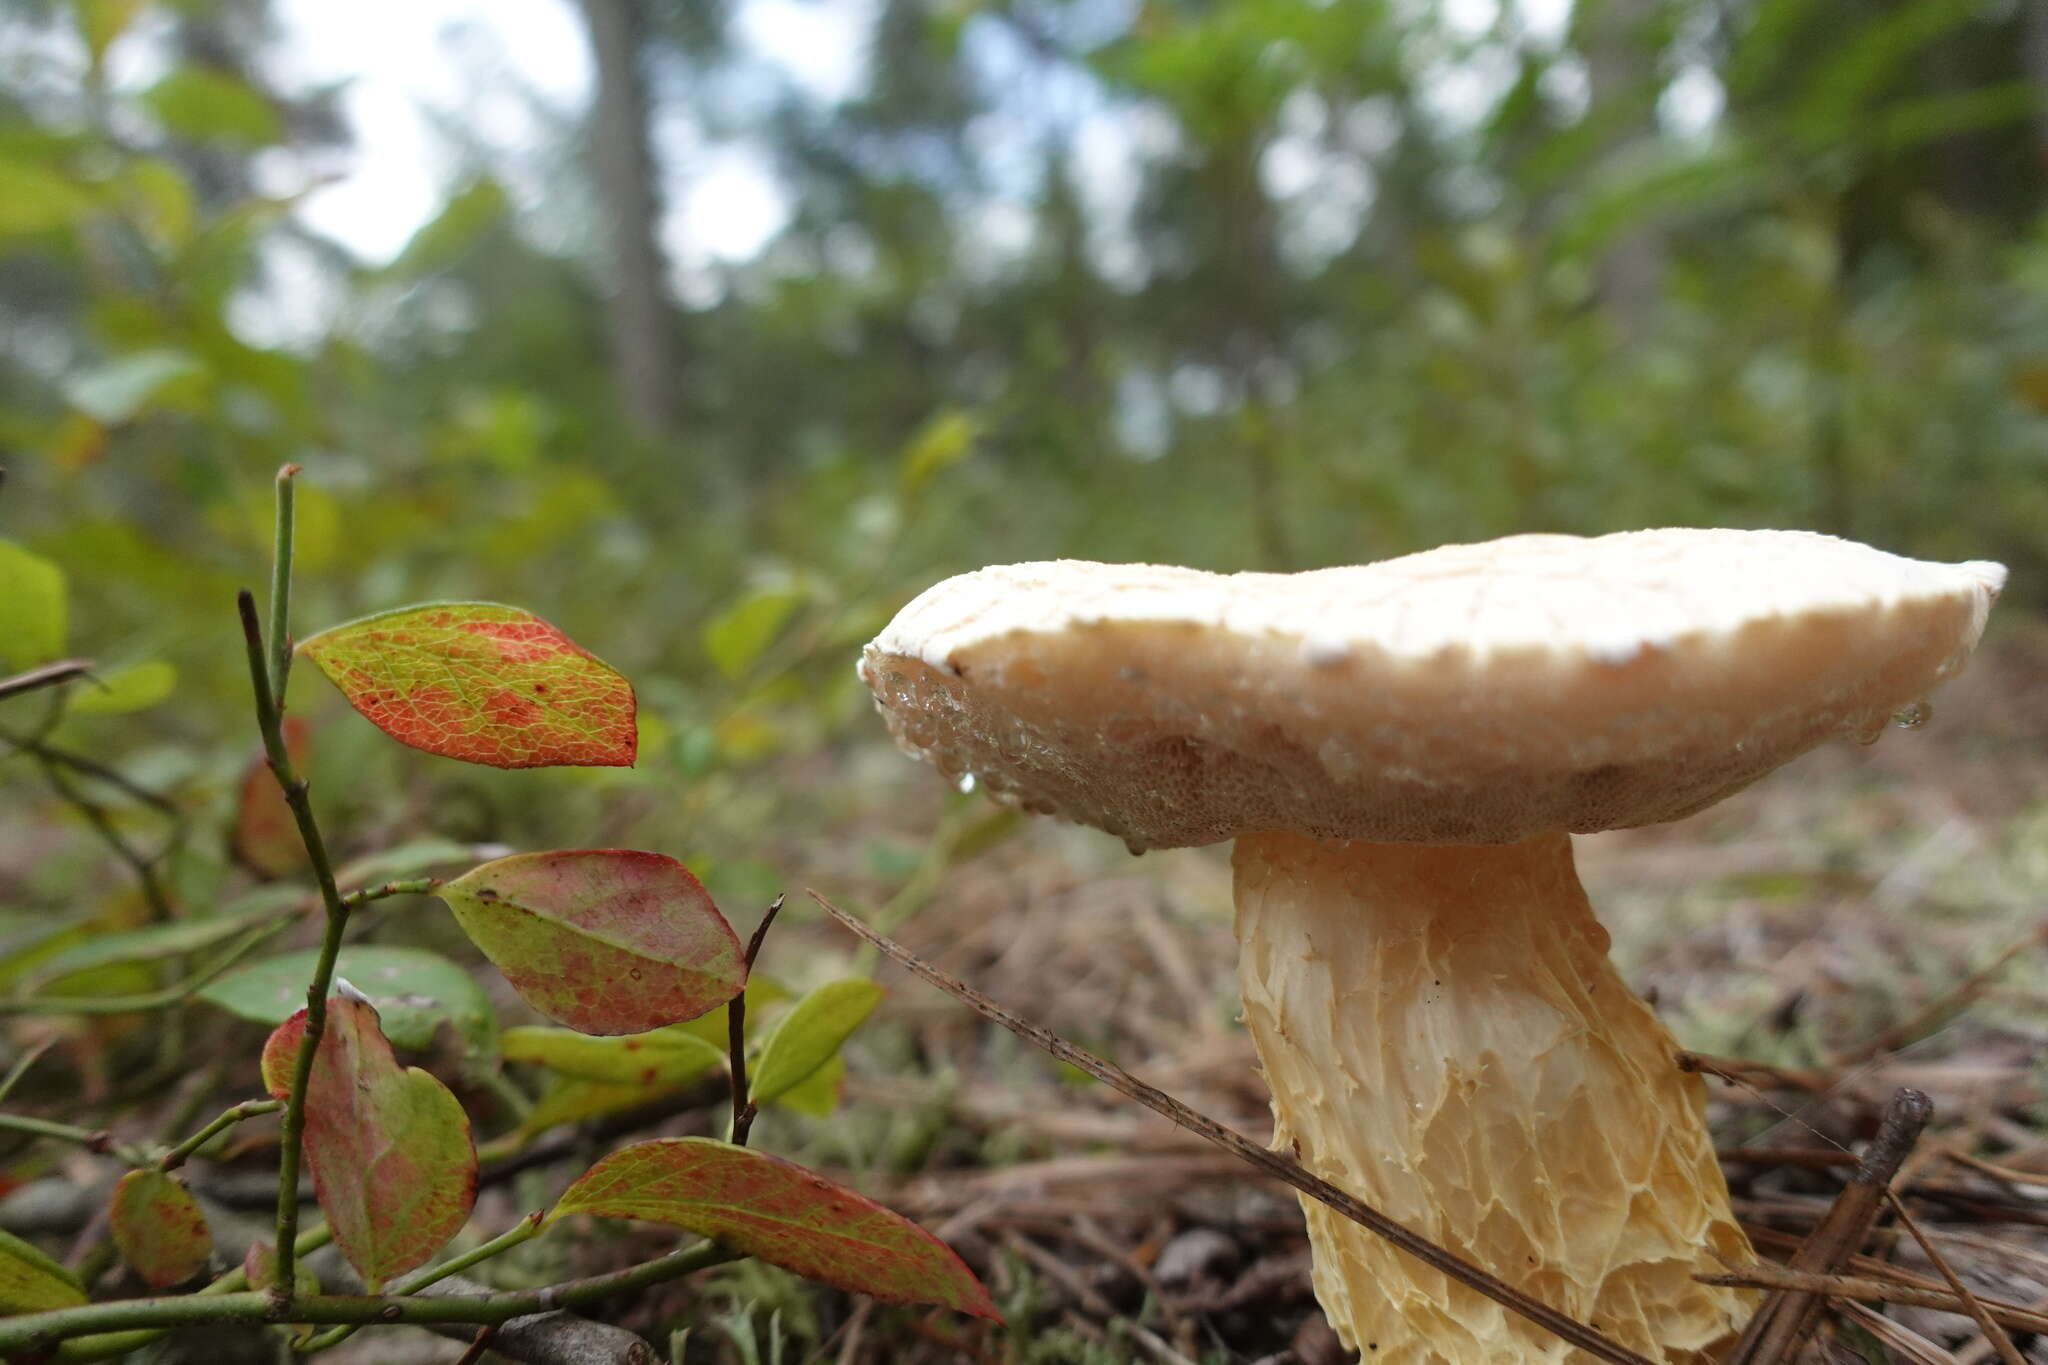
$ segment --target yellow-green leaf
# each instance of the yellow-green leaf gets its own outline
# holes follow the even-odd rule
[[[848,1036],[866,1019],[886,991],[870,980],[855,978],[831,982],[810,991],[782,1018],[764,1046],[754,1072],[750,1097],[757,1105],[771,1102],[798,1085],[835,1057]]]
[[[196,141],[217,140],[251,147],[281,142],[286,132],[281,117],[267,99],[247,83],[222,70],[189,62],[174,69],[141,95],[141,100],[171,134]]]
[[[784,1090],[770,1102],[779,1107],[814,1118],[828,1117],[838,1106],[845,1073],[844,1055],[835,1055],[803,1080]]]
[[[151,660],[108,671],[70,690],[67,696],[67,715],[103,715],[124,714],[149,708],[166,699],[175,688],[178,674],[174,666],[163,660]]]
[[[725,1050],[676,1027],[619,1037],[591,1037],[566,1028],[514,1027],[501,1034],[500,1053],[505,1060],[537,1063],[565,1076],[617,1085],[650,1086],[679,1086],[714,1069],[725,1060]]]
[[[899,484],[904,497],[915,497],[940,472],[969,453],[979,433],[979,424],[968,414],[957,411],[944,411],[934,416],[905,447],[899,458]]]
[[[95,68],[103,61],[107,50],[131,25],[147,0],[72,0],[78,26]]]
[[[521,1122],[519,1132],[530,1137],[557,1125],[624,1111],[672,1092],[676,1087],[662,1084],[646,1085],[617,1084],[563,1077],[553,1082],[542,1094]]]
[[[716,667],[728,678],[738,677],[751,665],[775,638],[803,598],[802,593],[786,588],[758,590],[743,598],[709,622],[703,629],[703,641],[706,652]]]
[[[0,664],[11,669],[23,669],[58,658],[64,650],[67,627],[67,593],[64,572],[55,564],[10,541],[0,539]]]
[[[75,1306],[87,1302],[87,1297],[73,1276],[59,1264],[32,1245],[9,1233],[0,1230],[0,1313],[33,1312]]]

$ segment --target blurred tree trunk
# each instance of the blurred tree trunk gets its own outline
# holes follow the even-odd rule
[[[1592,116],[1606,125],[1609,150],[1626,156],[1628,143],[1657,136],[1655,105],[1659,85],[1658,0],[1579,0],[1575,13],[1578,42],[1586,62]],[[1600,300],[1625,334],[1636,338],[1646,330],[1662,289],[1667,264],[1663,230],[1654,222],[1640,222],[1615,237],[1595,267]]]
[[[674,426],[681,357],[671,326],[665,266],[657,235],[663,209],[648,135],[649,103],[642,66],[646,27],[643,0],[579,0],[595,59],[597,78],[592,124],[596,174],[610,239],[612,276],[607,307],[616,378],[623,407],[631,420],[650,435],[666,435]]]

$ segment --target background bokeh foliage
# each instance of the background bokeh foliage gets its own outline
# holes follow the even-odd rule
[[[365,261],[307,227],[296,206],[353,153],[341,90],[291,77],[291,30],[268,0],[10,0],[0,30],[0,534],[68,587],[68,650],[151,669],[152,704],[96,721],[95,746],[140,745],[165,779],[227,797],[234,768],[213,741],[242,733],[228,594],[261,572],[272,470],[299,461],[299,618],[309,629],[406,600],[486,598],[532,606],[635,678],[646,706],[640,770],[516,785],[383,752],[347,726],[318,728],[339,762],[409,793],[379,818],[476,838],[527,833],[534,795],[620,837],[648,818],[663,844],[695,843],[698,817],[744,823],[748,768],[867,724],[848,662],[860,642],[918,586],[981,562],[1062,555],[1280,569],[1371,559],[1461,538],[1677,523],[1819,527],[1925,556],[2005,558],[2023,599],[2048,566],[2048,256],[2041,173],[2048,123],[2044,0],[1579,0],[1579,4],[877,0],[854,90],[830,97],[765,65],[739,38],[747,0],[579,1],[595,64],[588,106],[512,148],[444,115],[445,199],[391,260]],[[787,217],[747,260],[677,256],[674,214],[692,171],[661,139],[677,122],[773,171]],[[46,637],[0,662],[18,668],[60,651]],[[479,69],[479,86],[521,98],[506,69]]]

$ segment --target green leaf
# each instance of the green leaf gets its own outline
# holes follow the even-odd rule
[[[697,881],[682,864],[661,854],[629,850],[574,850],[516,855],[486,863],[439,889],[464,930],[527,1002],[549,1017],[586,1034],[635,1034],[696,1017],[732,998],[744,985],[744,967],[738,938]]]
[[[297,646],[342,692],[353,707],[388,735],[409,747],[502,769],[561,765],[632,766],[637,742],[633,688],[624,678],[541,619],[520,609],[485,603],[455,603],[401,608],[318,633]]]
[[[208,372],[202,362],[190,354],[170,348],[156,348],[136,352],[107,362],[73,376],[65,385],[65,396],[73,406],[104,425],[117,425],[139,417],[160,399],[188,388]]]
[[[766,1008],[790,998],[792,993],[778,981],[756,970],[749,975],[744,988],[744,1000],[749,1021],[757,1024]],[[723,1050],[728,1046],[730,1029],[727,1004],[693,1019],[673,1025],[675,1031],[686,1032]]]
[[[841,1046],[887,992],[872,981],[855,978],[826,983],[807,994],[783,1017],[763,1047],[749,1094],[754,1103],[767,1104],[798,1085],[836,1056]]]
[[[67,228],[93,208],[92,199],[84,190],[57,171],[33,161],[0,156],[0,239],[35,235]]]
[[[260,1238],[251,1242],[243,1262],[243,1268],[250,1288],[260,1290],[269,1288],[276,1283],[276,1251],[273,1243]],[[322,1288],[317,1273],[302,1256],[294,1261],[294,1283],[298,1292],[304,1294],[318,1294]]]
[[[74,1277],[60,1265],[32,1245],[10,1233],[0,1230],[0,1313],[34,1312],[75,1306],[87,1302],[87,1297]]]
[[[36,964],[35,979],[43,981],[110,964],[153,962],[195,952],[239,935],[252,927],[247,919],[223,916],[210,916],[155,925],[141,929],[94,934]]]
[[[10,911],[0,913],[0,989],[12,989],[52,957],[88,937],[96,913],[89,911],[63,916]]]
[[[915,497],[938,474],[970,453],[981,428],[973,417],[958,411],[943,411],[934,416],[906,446],[899,457],[899,486],[904,497]]]
[[[477,857],[487,857],[500,850],[501,846],[479,845],[435,837],[413,841],[363,856],[344,865],[337,874],[344,887],[371,886],[390,880],[410,878],[434,868],[473,862]]]
[[[178,675],[174,666],[162,660],[151,660],[110,671],[68,691],[66,711],[68,715],[80,716],[125,714],[149,708],[166,699],[175,688]]]
[[[0,663],[11,669],[23,669],[59,658],[63,653],[67,629],[67,593],[64,572],[55,564],[10,541],[0,539]]]
[[[282,119],[267,99],[247,83],[220,69],[188,63],[172,70],[141,96],[141,101],[170,134],[197,141],[216,140],[254,147],[282,142],[286,132]]]
[[[109,1217],[110,1234],[123,1257],[150,1287],[161,1290],[190,1279],[205,1267],[210,1257],[212,1240],[205,1216],[185,1186],[170,1174],[154,1168],[130,1170],[116,1185]]]
[[[510,202],[500,183],[488,177],[479,177],[453,193],[437,215],[417,230],[386,270],[390,275],[413,278],[440,271],[457,263],[490,230],[506,219]]]
[[[427,1071],[399,1066],[371,1005],[345,991],[329,998],[327,1025],[316,1052],[305,1095],[304,1151],[319,1202],[339,1248],[373,1293],[392,1276],[423,1264],[466,1224],[476,1187],[476,1160],[468,1118],[452,1093]],[[287,1097],[297,1052],[305,1036],[306,1013],[300,1010],[274,1032],[262,1052],[262,1074],[270,1095]]]
[[[72,0],[79,30],[95,67],[103,61],[107,50],[131,25],[144,6],[147,0]]]
[[[550,1084],[520,1123],[519,1133],[529,1138],[558,1125],[625,1111],[673,1092],[677,1087],[666,1084],[641,1085],[608,1083],[561,1076]]]
[[[410,947],[352,946],[341,949],[336,973],[366,995],[381,1012],[385,1034],[398,1046],[419,1051],[431,1046],[435,1028],[445,1020],[475,1053],[488,1053],[495,1045],[496,1017],[491,1002],[467,970],[437,954]],[[318,951],[305,950],[267,959],[226,975],[200,990],[200,997],[254,1023],[278,1024],[303,1006]]]
[[[574,1181],[548,1216],[549,1223],[574,1213],[649,1221],[687,1230],[823,1283],[895,1304],[937,1304],[998,1322],[1002,1321],[986,1290],[953,1251],[927,1231],[894,1212],[781,1158],[707,1138],[674,1138],[638,1143],[611,1154]]]
[[[844,1055],[835,1055],[803,1080],[784,1090],[771,1101],[781,1108],[815,1118],[827,1118],[838,1108],[845,1072]]]
[[[709,622],[702,633],[706,653],[722,674],[729,678],[739,677],[772,642],[804,597],[802,593],[786,588],[760,590],[750,594]]]
[[[618,1085],[672,1087],[682,1085],[718,1067],[726,1058],[726,1050],[673,1027],[620,1037],[592,1037],[567,1029],[540,1027],[514,1027],[501,1034],[500,1055],[504,1060],[535,1063],[572,1078]]]

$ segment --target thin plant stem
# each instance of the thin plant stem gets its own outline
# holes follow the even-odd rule
[[[266,1293],[204,1290],[197,1294],[120,1300],[0,1318],[0,1358],[31,1357],[48,1353],[71,1338],[136,1330],[237,1323],[256,1325],[269,1323],[356,1324],[400,1323],[415,1325],[454,1323],[493,1325],[535,1313],[581,1308],[613,1296],[662,1283],[742,1256],[713,1242],[702,1242],[626,1269],[528,1291],[436,1296],[354,1295],[307,1295],[285,1306]],[[59,1360],[94,1359],[102,1356],[63,1351]]]
[[[132,871],[155,918],[161,920],[173,916],[170,901],[156,874],[155,863],[158,855],[146,855],[132,845],[114,824],[106,810],[77,788],[66,775],[64,767],[33,747],[24,745],[24,750],[31,753],[52,788],[60,798],[83,816],[102,840]]]
[[[45,665],[0,679],[0,699],[70,682],[88,675],[94,666],[93,660],[72,659]]]
[[[0,1129],[73,1143],[95,1153],[115,1156],[132,1166],[150,1165],[150,1158],[138,1148],[115,1141],[107,1130],[91,1130],[78,1126],[26,1116],[0,1113]]]
[[[25,1050],[9,1070],[4,1079],[0,1079],[0,1102],[4,1102],[35,1063],[53,1045],[54,1039],[46,1039]]]
[[[415,1272],[388,1288],[388,1292],[395,1296],[411,1295],[439,1281],[533,1239],[543,1231],[543,1213],[537,1211],[523,1218],[508,1231],[448,1260]],[[355,1333],[362,1324],[356,1323],[341,1326],[314,1338],[301,1348],[301,1354],[311,1354],[339,1344]]]
[[[191,1136],[172,1147],[158,1162],[159,1167],[166,1172],[175,1170],[215,1136],[248,1119],[276,1112],[284,1107],[282,1101],[274,1099],[244,1101],[229,1108]]]
[[[341,897],[341,902],[344,907],[351,910],[369,902],[399,895],[429,895],[443,884],[443,879],[434,877],[416,878],[387,881],[375,886],[356,890]]]
[[[302,469],[296,464],[287,463],[280,468],[276,477],[276,523],[270,603],[269,636],[271,649],[270,672],[272,707],[281,715],[285,709],[286,688],[293,651],[293,644],[289,627],[289,616],[294,527],[294,478]]]
[[[167,1328],[151,1328],[116,1332],[70,1339],[61,1350],[59,1359],[69,1362],[97,1361],[125,1355],[159,1338]],[[241,1292],[248,1288],[246,1266],[237,1266],[195,1292],[197,1297],[209,1297]],[[296,1256],[303,1257],[328,1244],[332,1238],[331,1229],[324,1223],[300,1233],[295,1246]]]
[[[40,737],[19,735],[7,730],[0,730],[0,738],[14,748],[65,767],[113,787],[135,800],[152,807],[175,826],[182,826],[183,814],[175,802],[161,794],[140,785],[115,768],[84,755],[51,745]]]
[[[326,909],[326,924],[314,972],[308,988],[306,1022],[287,1094],[281,1138],[276,1231],[278,1282],[271,1292],[286,1309],[294,1298],[293,1251],[299,1210],[298,1189],[305,1118],[305,1097],[317,1049],[326,1029],[328,996],[349,913],[336,883],[331,862],[312,811],[307,782],[298,775],[287,752],[279,714],[269,682],[262,630],[253,596],[245,588],[237,595],[257,713],[268,762],[292,812]]]
[[[731,1118],[729,1140],[735,1145],[744,1146],[759,1109],[750,1101],[745,1046],[745,987],[727,1003],[729,1063],[731,1078]],[[769,930],[783,906],[785,897],[778,894],[765,912],[750,939],[744,954],[745,977],[749,979]]]

